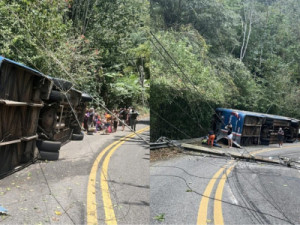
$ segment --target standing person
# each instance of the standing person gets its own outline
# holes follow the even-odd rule
[[[107,134],[107,128],[108,130],[107,121],[105,117],[105,113],[102,117],[101,122],[101,128],[103,132],[102,134]]]
[[[94,126],[94,119],[95,113],[94,108],[90,108],[89,110],[88,125],[90,126]]]
[[[87,134],[92,135],[94,131],[93,129],[94,125],[94,119],[95,113],[94,108],[90,108],[88,113],[87,124]]]
[[[130,123],[131,129],[135,131],[136,129],[137,118],[139,114],[134,108],[132,108],[130,114],[129,112],[130,119]]]
[[[101,129],[101,119],[100,114],[99,116],[96,112],[95,115],[94,123],[96,128],[96,131],[100,131]]]
[[[214,144],[215,135],[213,131],[212,130],[208,132],[208,143],[207,141],[208,147],[210,144],[212,148]]]
[[[106,122],[105,127],[106,125],[106,134],[109,133],[111,133],[111,122],[112,116],[108,113],[110,112],[106,112],[105,114]]]
[[[88,129],[88,125],[89,111],[87,107],[86,110],[84,118],[84,130],[87,131]]]
[[[131,120],[130,122],[131,118],[130,115],[132,111],[132,109],[130,106],[127,110],[127,114],[128,112],[127,117],[127,121],[126,119],[127,125],[131,126],[129,125],[131,125]]]
[[[94,116],[93,122],[94,126],[96,126],[98,119],[98,113],[95,113]]]
[[[230,148],[232,148],[232,140],[233,136],[232,131],[232,126],[230,122],[225,128],[226,130],[227,128],[227,132],[228,146]]]
[[[129,127],[130,124],[129,123],[130,120],[129,115],[129,108],[127,108],[126,111],[126,118],[125,116],[126,123]]]
[[[127,119],[127,115],[126,108],[121,108],[119,114],[119,118],[121,121],[122,127],[122,131],[124,131],[125,125],[125,120]]]
[[[112,121],[113,128],[113,132],[116,132],[117,131],[118,123],[117,114],[118,116],[117,111],[118,110],[113,110]]]
[[[284,132],[282,128],[280,127],[278,131],[278,137],[279,147],[281,148],[283,143],[284,137]]]

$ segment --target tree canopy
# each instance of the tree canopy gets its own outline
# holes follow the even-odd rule
[[[95,99],[103,102],[109,107],[129,106],[133,104],[146,104],[149,96],[149,86],[148,81],[150,76],[149,67],[150,51],[146,32],[149,27],[150,20],[149,13],[149,5],[148,1],[111,0],[67,0],[63,1],[55,0],[2,0],[0,4],[0,38],[0,54],[10,59],[21,62],[50,76],[64,78],[73,82],[76,88],[92,95]]]

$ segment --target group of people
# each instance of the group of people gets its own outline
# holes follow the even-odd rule
[[[227,130],[227,134],[228,146],[230,148],[232,148],[233,138],[232,130],[232,126],[230,122],[225,128]],[[210,132],[209,130],[207,137],[208,137],[207,142],[208,146],[213,147],[216,136],[212,130]]]
[[[233,141],[232,124],[230,123],[224,128],[227,130],[227,134],[228,146],[230,148],[232,148]],[[277,133],[278,139],[278,143],[280,148],[281,148],[283,143],[284,137],[284,130],[280,127]],[[212,147],[214,145],[214,141],[216,137],[216,136],[213,131],[209,131],[207,137],[208,135],[207,144]]]
[[[91,134],[98,131],[103,131],[103,134],[107,134],[116,132],[118,128],[119,125],[122,126],[122,131],[124,131],[126,125],[130,126],[132,130],[136,130],[137,119],[139,115],[139,113],[132,107],[128,107],[130,108],[120,108],[119,110],[115,109],[111,111],[109,111],[105,112],[101,117],[100,113],[95,112],[94,108],[86,109],[86,112],[84,118],[83,126],[85,131],[89,134]]]

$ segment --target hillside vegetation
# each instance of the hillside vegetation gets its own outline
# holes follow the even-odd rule
[[[136,0],[13,0],[1,0],[0,5],[0,55],[24,64],[51,76],[63,78],[72,81],[76,88],[92,95],[95,99],[94,105],[98,101],[105,103],[108,108],[114,107],[129,106],[133,104],[146,105],[149,97],[149,60],[150,54],[146,31],[149,27],[149,2]]]
[[[196,137],[206,133],[210,126],[211,117],[216,107],[225,107],[295,117],[300,119],[300,31],[300,2],[295,0],[152,0],[150,5],[151,25],[151,64],[150,68],[152,80],[151,85],[151,135],[152,141],[161,136],[177,139],[182,138]]]

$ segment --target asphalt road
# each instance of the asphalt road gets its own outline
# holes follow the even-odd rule
[[[147,144],[136,136],[130,136],[131,132],[127,128],[124,132],[120,131],[109,135],[94,134],[85,136],[83,141],[72,141],[63,146],[60,151],[60,160],[49,162],[40,161],[20,171],[0,180],[0,205],[8,210],[8,215],[0,215],[0,224],[86,224],[89,216],[89,207],[88,190],[91,186],[91,182],[95,182],[94,191],[90,194],[95,196],[95,204],[96,212],[91,214],[97,214],[95,224],[109,224],[104,207],[104,203],[109,195],[111,206],[110,211],[114,211],[117,224],[149,224],[149,149]],[[136,131],[148,127],[149,120],[139,121]],[[145,129],[140,135],[149,140],[149,130]],[[95,180],[91,181],[92,167],[96,164]],[[96,159],[104,152],[102,160],[97,163]],[[102,174],[106,175],[104,179],[101,178]],[[104,189],[106,184],[109,189]],[[125,140],[124,136],[129,136]],[[111,146],[112,142],[116,145]]]
[[[235,161],[228,158],[192,153],[192,155],[188,154],[183,154],[170,160],[151,163],[150,168],[150,223],[153,224],[300,224],[300,175],[299,170],[282,166],[255,162]],[[265,147],[262,146],[236,150],[241,152],[248,151],[260,156],[275,158],[282,156],[293,158],[294,161],[300,161],[300,143],[286,144],[281,149],[276,145]]]

